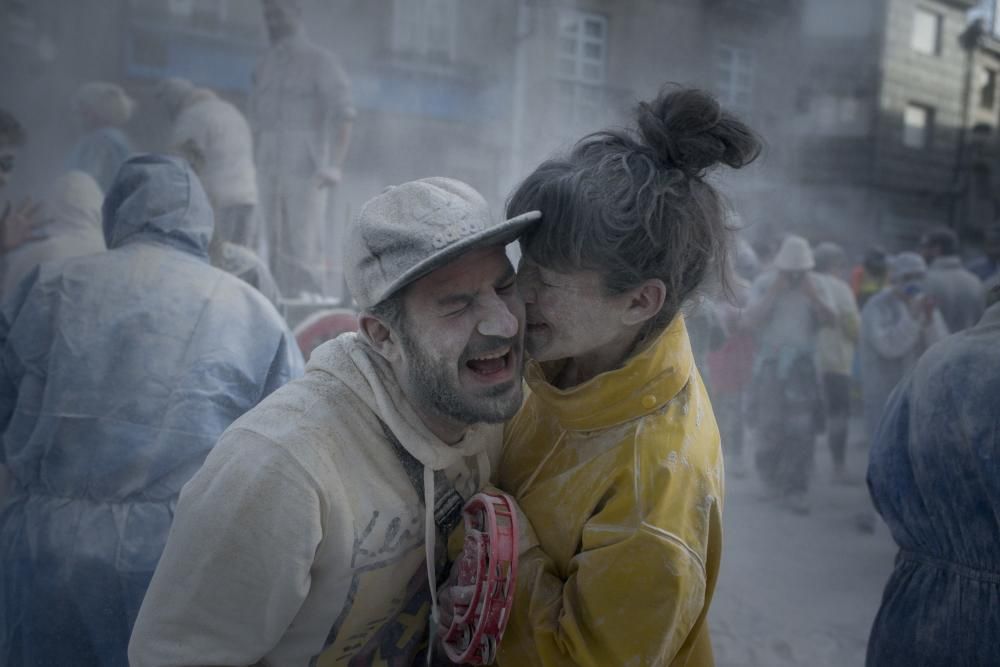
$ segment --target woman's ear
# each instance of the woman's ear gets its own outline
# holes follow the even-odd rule
[[[388,361],[393,362],[398,356],[399,352],[398,337],[382,320],[370,314],[362,314],[359,318],[359,333],[377,353]]]
[[[639,325],[655,317],[662,309],[666,296],[666,287],[662,280],[656,279],[650,279],[626,293],[628,301],[625,310],[622,315],[622,323],[626,325]]]

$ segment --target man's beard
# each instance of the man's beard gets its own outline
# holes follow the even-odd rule
[[[501,423],[513,417],[521,406],[520,368],[512,381],[490,387],[485,393],[471,396],[458,385],[457,376],[452,380],[443,364],[432,359],[407,336],[403,336],[403,346],[409,359],[408,370],[410,386],[417,392],[420,399],[425,405],[440,414],[463,424],[488,423]],[[478,354],[510,345],[512,358],[518,358],[521,345],[520,341],[491,337],[487,342],[476,345],[476,350],[467,350],[459,361],[459,366]]]

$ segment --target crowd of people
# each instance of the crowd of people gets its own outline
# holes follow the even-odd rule
[[[45,194],[36,201],[27,200],[5,215],[4,252],[18,250],[29,233],[38,238],[55,238],[69,223],[81,231],[93,216],[77,215],[78,221],[57,220],[42,206],[43,200],[73,197],[69,205],[93,209],[94,187],[80,185],[84,175],[90,178],[103,199],[123,162],[139,150],[125,129],[137,113],[169,117],[165,152],[184,158],[197,175],[209,199],[216,224],[209,248],[212,264],[245,280],[277,305],[284,299],[341,299],[342,271],[334,249],[337,224],[333,217],[333,203],[349,146],[354,114],[349,82],[335,55],[311,42],[305,34],[301,5],[293,0],[262,0],[271,45],[256,69],[246,114],[212,90],[180,78],[165,79],[152,87],[152,109],[141,110],[133,98],[117,83],[93,80],[78,87],[71,104],[81,136],[67,149],[62,171],[72,174],[76,188],[56,194]],[[5,112],[0,130],[5,155],[4,180],[15,167],[15,152],[31,150],[23,124]],[[5,261],[0,283],[6,292],[23,277],[21,268],[9,269]],[[23,244],[32,248],[21,253],[33,256],[40,250],[38,244]],[[47,248],[48,253],[72,252],[64,242],[64,251]]]
[[[308,41],[296,1],[262,0],[272,46],[257,68],[248,116],[214,92],[177,77],[157,84],[154,98],[171,121],[167,154],[139,153],[124,128],[137,106],[121,85],[86,82],[72,101],[84,131],[49,188],[35,198],[3,202],[0,242],[0,665],[306,665],[447,663],[435,639],[465,595],[456,582],[456,533],[465,501],[484,488],[509,493],[519,518],[519,568],[507,632],[495,653],[500,665],[714,665],[708,617],[723,554],[724,477],[758,475],[766,500],[798,515],[808,514],[817,443],[825,433],[836,483],[858,484],[847,463],[865,444],[870,495],[901,549],[869,645],[869,665],[987,664],[1000,655],[1000,548],[996,543],[1000,486],[1000,223],[986,230],[982,255],[965,264],[959,237],[950,228],[929,229],[916,247],[854,252],[791,234],[750,244],[709,173],[752,163],[762,146],[754,131],[705,92],[672,86],[637,107],[629,128],[599,131],[536,167],[515,189],[499,222],[481,195],[462,181],[435,175],[385,188],[349,223],[341,248],[331,248],[327,208],[343,173],[354,115],[348,80],[333,55]],[[358,330],[302,351],[280,310],[285,298],[327,293],[338,271],[348,285]],[[0,196],[31,138],[18,118],[0,109]],[[506,250],[521,244],[516,268]]]
[[[720,422],[730,475],[746,476],[745,443],[748,431],[757,445],[753,462],[769,496],[794,513],[809,513],[807,493],[818,439],[825,434],[833,465],[834,481],[848,485],[862,482],[847,473],[846,462],[852,419],[861,421],[852,437],[860,450],[873,440],[890,394],[932,344],[978,324],[984,313],[989,295],[1000,286],[1000,274],[995,263],[1000,251],[995,241],[986,246],[986,255],[965,266],[960,258],[959,238],[953,230],[943,227],[928,231],[914,250],[888,255],[878,247],[867,250],[856,267],[849,266],[847,253],[836,243],[823,242],[813,246],[799,235],[785,235],[774,258],[763,262],[748,244],[740,250],[750,258],[732,258],[738,279],[735,300],[726,295],[716,301],[702,302],[699,307],[714,312],[696,319],[709,346],[705,361],[715,409]],[[1000,237],[1000,224],[988,229],[988,239]]]

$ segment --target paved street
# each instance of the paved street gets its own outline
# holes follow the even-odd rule
[[[833,485],[828,451],[821,440],[817,450],[817,468],[811,493],[812,513],[802,517],[760,499],[762,487],[752,472],[746,479],[728,478],[725,512],[725,546],[721,575],[710,617],[718,667],[779,667],[790,665],[817,667],[851,667],[863,664],[867,636],[896,552],[886,527],[878,519],[874,534],[863,534],[855,527],[856,517],[870,507],[865,487]],[[865,452],[853,446],[848,453],[851,472],[862,479]]]

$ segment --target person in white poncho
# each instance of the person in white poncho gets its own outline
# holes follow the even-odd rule
[[[169,143],[171,151],[186,158],[199,176],[214,209],[218,234],[226,241],[256,249],[259,234],[256,212],[258,197],[251,130],[244,116],[235,106],[207,88],[197,87],[185,79],[173,78],[160,82],[156,94],[173,119]]]

